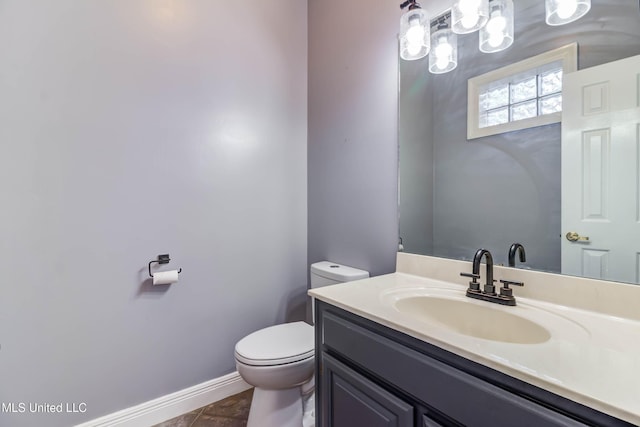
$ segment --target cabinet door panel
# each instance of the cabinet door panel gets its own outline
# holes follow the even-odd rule
[[[422,427],[444,427],[443,425],[437,422],[429,417],[425,415],[423,417]]]
[[[413,407],[362,376],[330,356],[323,354],[322,358],[323,372],[323,394],[321,398],[323,413],[322,419],[324,427],[352,427],[356,426],[379,427],[413,427]]]

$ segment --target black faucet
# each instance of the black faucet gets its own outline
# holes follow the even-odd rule
[[[500,289],[500,293],[498,295],[495,290],[493,275],[493,258],[489,250],[482,248],[477,250],[474,256],[472,266],[472,273],[460,273],[461,276],[471,277],[472,279],[466,292],[467,296],[473,298],[505,305],[515,306],[516,302],[511,289],[509,285],[517,285],[521,286],[525,285],[521,282],[502,280],[503,285]],[[480,265],[484,257],[486,260],[486,281],[482,290],[480,290],[480,285],[477,281],[480,277]],[[516,245],[520,248],[520,259],[524,262],[524,248],[519,244],[512,244],[514,263],[515,261]]]
[[[475,253],[473,261],[473,266],[472,273],[475,275],[479,275],[480,271],[480,264],[484,256],[486,259],[486,273],[484,289],[484,293],[490,295],[495,295],[495,289],[493,275],[493,258],[489,250],[481,248]]]
[[[520,262],[526,262],[526,257],[525,250],[523,245],[519,243],[513,243],[510,248],[508,254],[508,267],[515,267],[515,260],[516,252],[520,251],[519,252],[519,258]]]

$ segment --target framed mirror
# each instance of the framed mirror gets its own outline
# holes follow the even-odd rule
[[[470,260],[479,247],[490,249],[496,263],[506,265],[509,246],[517,241],[525,246],[527,262],[517,267],[640,284],[640,68],[632,61],[616,68],[618,61],[640,56],[640,8],[638,2],[627,0],[593,1],[591,10],[579,20],[562,26],[550,26],[545,23],[544,1],[520,0],[515,3],[515,41],[507,50],[494,53],[479,52],[478,32],[458,36],[458,66],[446,74],[429,74],[427,60],[400,61],[399,135],[400,147],[400,217],[399,232],[405,252],[457,259]],[[573,43],[577,44],[578,73],[608,65],[583,86],[573,85],[571,91],[562,89],[562,122],[467,139],[468,80]],[[600,105],[618,106],[617,95],[607,89],[615,87],[636,106],[624,104],[617,122],[624,121],[625,131],[609,129],[606,120],[589,113],[568,123],[568,110],[582,112]],[[589,231],[587,226],[616,223],[623,215],[629,222],[604,231]],[[571,212],[580,221],[569,224],[566,218]],[[563,83],[578,80],[569,73],[563,77]],[[594,88],[589,94],[585,92],[587,86]],[[626,148],[618,149],[622,140]]]

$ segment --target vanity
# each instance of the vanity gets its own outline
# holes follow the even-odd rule
[[[640,290],[635,286],[496,266],[496,277],[525,281],[526,286],[515,290],[517,306],[509,307],[465,297],[466,283],[458,274],[471,269],[468,262],[399,253],[396,273],[312,290],[309,294],[315,297],[317,401],[316,426],[336,426],[632,426],[640,423],[640,313],[633,313],[640,299]]]

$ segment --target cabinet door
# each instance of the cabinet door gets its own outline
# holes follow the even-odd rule
[[[353,427],[357,426],[378,427],[410,427],[414,426],[413,415],[413,407],[371,381],[362,376],[332,357],[322,353],[322,376],[321,380],[323,383],[321,401],[322,417],[322,427]]]

